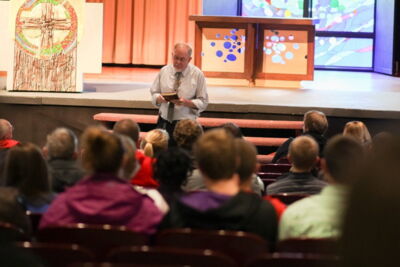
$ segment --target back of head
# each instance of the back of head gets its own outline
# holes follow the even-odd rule
[[[0,140],[9,139],[13,138],[12,137],[12,134],[13,128],[10,122],[4,119],[0,119]]]
[[[236,152],[235,141],[231,134],[222,129],[214,129],[206,132],[195,144],[195,155],[200,171],[204,174],[211,180],[217,181],[231,178],[236,170],[237,156]]]
[[[186,151],[182,149],[177,147],[173,147],[161,152],[157,157],[154,167],[154,177],[159,181],[161,186],[165,186],[169,188],[180,188],[186,181],[191,165],[191,159],[189,155]]]
[[[173,133],[173,136],[175,140],[179,147],[181,147],[189,151],[192,151],[193,146],[197,139],[203,134],[203,130],[201,125],[195,120],[187,119],[183,119],[185,120],[182,120],[177,123]]]
[[[390,146],[386,146],[380,150],[369,159],[367,161],[359,171],[355,177],[356,181],[351,191],[349,202],[344,222],[343,236],[341,246],[343,249],[344,266],[364,266],[368,267],[377,266],[399,266],[400,262],[398,256],[400,233],[400,196],[399,192],[400,184],[400,140],[397,136],[391,142]]]
[[[119,175],[119,177],[129,180],[132,178],[132,174],[136,166],[136,159],[135,155],[136,151],[136,146],[132,139],[125,135],[121,135],[117,136],[121,139],[122,145],[124,150],[123,161],[121,172]]]
[[[10,149],[7,154],[4,168],[5,174],[5,185],[17,188],[21,193],[27,197],[33,197],[50,192],[50,184],[47,166],[39,148],[35,145],[31,143],[23,143],[18,145],[17,145]]]
[[[306,112],[303,119],[304,123],[304,131],[307,132],[313,132],[322,135],[325,133],[328,127],[328,122],[326,117],[324,113],[316,110],[313,110]]]
[[[149,131],[146,135],[144,139],[141,143],[141,148],[142,148],[145,155],[149,157],[155,157],[162,151],[166,149],[167,149],[168,145],[169,137],[168,133],[165,130],[161,129],[156,129]]]
[[[113,132],[118,134],[125,135],[129,137],[137,144],[139,140],[140,128],[138,124],[134,121],[130,119],[123,119],[117,122],[116,122],[113,128]]]
[[[289,147],[288,157],[293,165],[295,167],[302,170],[311,170],[316,162],[319,153],[319,149],[318,145],[314,139],[308,136],[299,136],[292,141]]]
[[[364,145],[367,145],[371,143],[371,137],[367,127],[366,126],[363,122],[359,121],[351,121],[347,123],[346,124],[343,131],[343,135],[351,137],[355,139]]]
[[[120,138],[114,134],[108,132],[104,129],[99,127],[88,127],[84,132],[82,136],[82,146],[83,150],[82,157],[82,163],[84,168],[92,172],[105,172],[116,173],[120,168],[124,152]]]
[[[352,182],[353,175],[355,170],[363,163],[364,157],[364,151],[361,145],[357,141],[352,138],[344,136],[339,135],[330,139],[327,144],[324,150],[324,157],[326,162],[327,168],[331,177],[337,182],[342,183],[348,183]]]
[[[225,130],[233,135],[233,137],[238,138],[243,138],[243,135],[241,130],[238,125],[237,125],[234,123],[226,123],[222,125],[221,128],[225,129]]]
[[[256,169],[257,163],[257,151],[255,146],[251,143],[245,140],[240,138],[241,139],[236,139],[235,142],[237,153],[239,160],[239,164],[237,168],[237,172],[239,175],[241,183],[245,183],[251,180],[252,176],[254,173]]]
[[[76,136],[74,132],[66,128],[56,128],[52,133],[47,136],[46,148],[47,148],[49,159],[72,159],[74,155],[78,148],[78,141]]]

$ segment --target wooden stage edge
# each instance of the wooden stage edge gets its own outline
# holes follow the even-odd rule
[[[400,78],[392,77],[374,73],[358,72],[316,71],[314,81],[305,81],[301,83],[300,88],[292,88],[288,89],[280,88],[210,85],[208,87],[210,103],[204,116],[209,116],[221,113],[225,113],[224,117],[229,117],[229,113],[236,118],[245,117],[249,114],[257,114],[294,115],[298,117],[308,110],[313,109],[321,110],[331,117],[381,119],[400,119]],[[103,72],[99,74],[86,74],[84,81],[84,91],[80,93],[19,92],[9,92],[4,89],[5,72],[0,74],[0,104],[19,105],[53,106],[107,108],[123,109],[125,113],[139,109],[143,113],[154,114],[158,111],[151,105],[150,100],[149,88],[153,79],[159,73],[157,69],[103,67]]]

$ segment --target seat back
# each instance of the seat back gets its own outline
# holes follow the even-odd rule
[[[209,249],[223,253],[228,256],[232,257],[236,262],[242,265],[252,258],[260,254],[268,252],[268,246],[265,240],[255,234],[238,231],[226,231],[222,230],[218,231],[208,230],[203,230],[184,228],[186,229],[170,229],[161,231],[156,237],[156,245],[163,246],[186,248]]]
[[[293,253],[275,253],[271,255],[262,255],[256,258],[248,263],[247,267],[294,267],[335,267],[340,266],[340,261],[338,257],[329,256],[325,255],[309,254]]]
[[[270,194],[269,196],[273,197],[278,199],[285,204],[288,205],[292,204],[294,202],[306,197],[310,196],[309,194],[305,194],[289,193],[281,193],[277,194]]]
[[[26,241],[30,239],[29,236],[26,235],[23,230],[12,224],[5,222],[0,222],[0,243],[9,242],[22,241]]]
[[[26,212],[26,213],[30,219],[31,223],[33,236],[35,236],[38,230],[39,225],[41,218],[43,214],[41,213],[36,213],[29,211]]]
[[[291,167],[291,164],[283,163],[266,163],[268,164],[264,164],[260,165],[260,167],[259,172],[278,173],[285,173],[289,171]]]
[[[123,246],[136,246],[147,245],[149,241],[149,237],[146,235],[134,232],[129,230],[123,226],[97,225],[77,224],[61,227],[52,227],[39,230],[37,237],[38,241],[44,242],[63,243],[72,243],[84,246],[94,251],[97,257],[101,259],[105,256],[107,252],[116,247]]]
[[[338,245],[336,239],[326,238],[292,238],[290,239],[282,240],[277,243],[276,250],[278,252],[283,252],[304,253],[326,254],[333,255],[338,255]]]
[[[211,267],[232,266],[236,266],[233,260],[225,255],[216,251],[199,249],[191,249],[164,247],[154,247],[143,246],[139,247],[123,247],[112,250],[108,256],[108,261],[116,263],[125,263],[136,264],[142,266],[150,265],[152,266],[156,265],[163,266],[161,265],[176,266],[206,266]]]
[[[17,243],[16,242],[16,246],[22,249],[32,253],[40,257],[44,262],[48,263],[48,266],[56,266],[58,267],[69,266],[69,264],[76,262],[84,262],[93,261],[95,257],[93,253],[89,250],[85,248],[78,245],[70,244],[47,243],[25,242]]]

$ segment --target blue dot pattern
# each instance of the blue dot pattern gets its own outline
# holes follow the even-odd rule
[[[217,58],[222,58],[225,63],[233,62],[237,60],[239,54],[244,53],[245,49],[245,36],[238,34],[239,29],[232,29],[229,31],[229,35],[219,33],[215,34],[215,38],[219,41],[223,38],[224,41],[220,43],[221,42],[212,41],[209,43],[210,47],[216,48],[215,54]],[[222,44],[222,47],[218,49],[219,44],[218,43]],[[201,55],[204,56],[204,54],[202,51]]]

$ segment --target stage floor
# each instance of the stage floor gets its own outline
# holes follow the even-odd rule
[[[316,71],[314,81],[303,81],[299,89],[264,88],[258,87],[208,86],[209,104],[207,111],[217,112],[250,113],[292,114],[299,115],[310,109],[316,109],[321,110],[329,116],[361,118],[377,118],[400,119],[400,78],[373,73],[363,72]],[[4,90],[0,90],[0,103],[17,104],[77,106],[149,109],[155,109],[150,102],[149,88],[159,69],[143,68],[103,67],[102,74],[84,74],[84,93],[53,93],[31,92],[8,92]],[[4,80],[4,73],[0,77]]]

